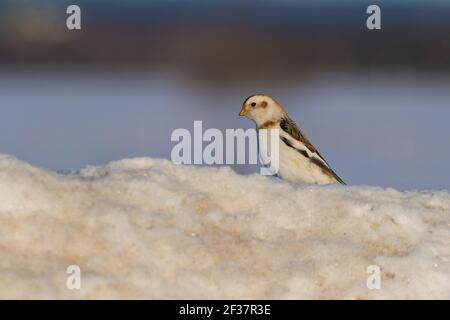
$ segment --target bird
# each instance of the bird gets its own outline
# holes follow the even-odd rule
[[[285,110],[279,103],[269,96],[264,94],[256,94],[246,98],[238,115],[247,117],[255,123],[258,131],[262,129],[280,129],[275,131],[279,136],[279,166],[277,174],[280,178],[291,182],[298,183],[318,184],[322,185],[335,183],[345,185],[345,183],[331,168],[329,164],[289,116]],[[266,150],[270,147],[266,145],[259,139],[259,144],[260,155],[262,148]]]

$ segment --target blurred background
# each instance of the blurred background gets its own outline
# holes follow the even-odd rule
[[[169,138],[175,128],[193,129],[193,120],[203,120],[203,128],[252,128],[254,123],[238,116],[242,102],[250,94],[263,92],[271,95],[283,105],[340,176],[348,183],[407,189],[450,189],[450,0],[335,1],[291,0],[211,0],[207,1],[169,0],[47,0],[0,0],[0,153],[11,154],[34,165],[65,172],[124,158],[145,156],[169,158],[173,145]],[[81,7],[81,30],[70,31],[66,27],[66,7],[74,3]],[[366,9],[371,3],[381,6],[381,30],[368,30]],[[235,165],[235,171],[245,174],[258,171],[257,166]]]

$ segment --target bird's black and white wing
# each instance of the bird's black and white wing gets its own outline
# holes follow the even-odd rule
[[[280,137],[283,143],[297,151],[305,157],[312,163],[320,168],[324,174],[328,175],[341,184],[346,184],[331,168],[327,162],[301,131],[295,123],[286,115],[280,120]]]

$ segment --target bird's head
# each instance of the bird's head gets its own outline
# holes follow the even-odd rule
[[[275,100],[268,96],[263,94],[258,94],[248,97],[244,102],[242,108],[239,114],[241,116],[245,116],[254,121],[258,127],[266,122],[271,121],[276,122],[280,120],[286,113],[279,103],[278,104]]]

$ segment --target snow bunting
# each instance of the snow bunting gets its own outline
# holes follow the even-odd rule
[[[239,114],[241,116],[245,116],[254,121],[258,129],[278,129],[280,139],[279,146],[279,165],[278,176],[288,181],[321,184],[338,183],[345,184],[343,180],[337,176],[326,161],[315,148],[291,119],[281,105],[269,96],[261,94],[257,94],[246,99]],[[267,150],[268,146],[263,145],[260,139],[258,148]]]

